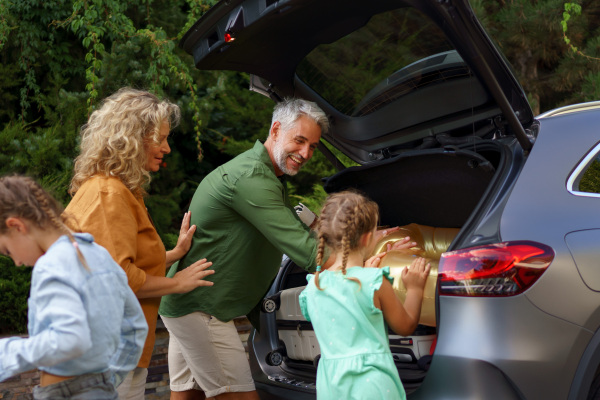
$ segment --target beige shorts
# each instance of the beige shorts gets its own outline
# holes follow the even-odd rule
[[[200,312],[195,312],[182,317],[174,318],[161,317],[170,335],[168,358],[171,391],[183,391],[193,389],[199,389],[204,391],[207,398],[230,392],[247,392],[256,390],[251,375],[247,356],[233,321],[223,322],[207,314]]]

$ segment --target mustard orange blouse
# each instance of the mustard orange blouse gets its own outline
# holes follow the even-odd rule
[[[148,274],[155,276],[165,276],[166,268],[166,253],[165,248],[149,216],[142,197],[136,196],[116,177],[95,176],[84,182],[70,202],[65,211],[71,219],[67,222],[72,230],[92,233],[96,242],[106,248],[115,260],[126,272],[129,285],[135,294],[145,282]],[[148,334],[138,366],[146,369],[149,365],[155,341],[155,333],[160,297],[139,299],[149,328]]]

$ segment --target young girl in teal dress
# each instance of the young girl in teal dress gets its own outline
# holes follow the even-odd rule
[[[326,245],[335,256],[335,263],[322,272],[318,266],[316,274],[307,276],[308,284],[300,296],[300,305],[306,320],[311,321],[321,349],[321,355],[317,372],[317,396],[319,400],[336,399],[384,399],[397,400],[407,398],[390,351],[386,324],[396,333],[405,336],[411,334],[417,326],[420,313],[424,287],[430,268],[423,258],[416,258],[411,265],[402,272],[402,280],[407,290],[406,300],[403,305],[393,291],[388,267],[378,268],[381,255],[366,259],[374,249],[379,210],[377,204],[358,193],[347,191],[330,195],[321,210],[317,228],[319,240],[317,261],[320,265]]]

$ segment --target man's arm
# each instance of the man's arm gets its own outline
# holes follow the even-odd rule
[[[292,208],[288,207],[285,202],[283,188],[280,183],[266,176],[259,174],[240,178],[236,184],[232,204],[232,208],[246,219],[258,230],[280,251],[288,256],[299,266],[313,271],[315,264],[317,241],[307,228],[302,224]]]

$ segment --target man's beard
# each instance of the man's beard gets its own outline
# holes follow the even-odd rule
[[[287,153],[284,148],[282,141],[277,141],[274,143],[273,152],[275,161],[279,169],[285,174],[292,176],[296,175],[299,171],[299,167],[297,170],[295,169],[288,168],[286,162],[289,155],[294,153]],[[304,160],[300,155],[296,155],[297,158]]]

